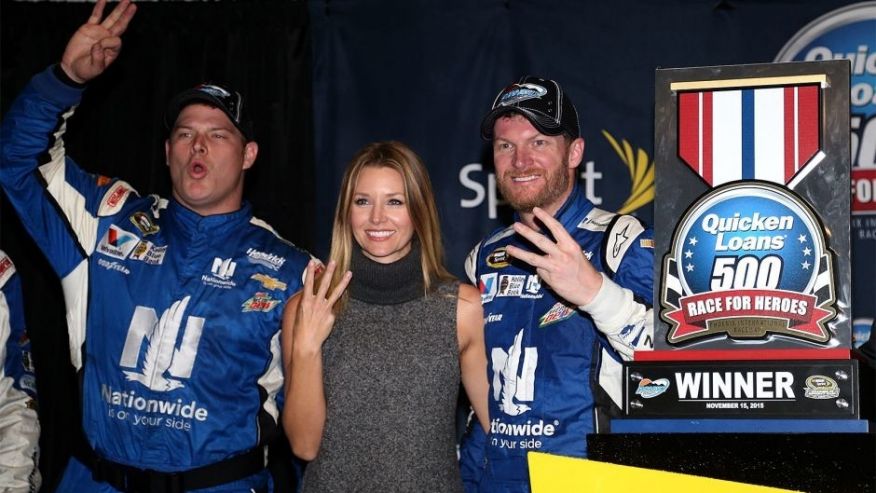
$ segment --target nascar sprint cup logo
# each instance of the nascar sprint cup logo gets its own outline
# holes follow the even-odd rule
[[[736,340],[764,339],[777,335],[819,343],[828,342],[831,336],[825,324],[836,315],[831,254],[825,244],[823,230],[817,217],[807,205],[782,187],[761,181],[745,181],[723,185],[704,196],[688,210],[675,231],[670,252],[665,256],[661,318],[671,326],[666,339],[671,344],[688,343],[692,341],[726,336]]]

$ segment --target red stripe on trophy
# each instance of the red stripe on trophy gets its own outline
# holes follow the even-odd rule
[[[784,87],[784,180],[787,184],[798,170],[796,139],[797,127],[797,112],[795,103],[796,99],[796,87]]]
[[[695,172],[700,176],[700,169],[701,163],[699,158],[700,146],[701,146],[699,134],[699,116],[700,112],[699,103],[700,92],[684,92],[679,95],[678,147],[680,158]]]
[[[799,159],[798,170],[804,167],[818,151],[820,143],[819,128],[819,95],[820,91],[818,85],[807,85],[797,87],[798,127],[798,153]]]
[[[713,185],[713,106],[712,101],[713,91],[707,91],[702,93],[702,156],[703,160],[701,177],[710,185]]]

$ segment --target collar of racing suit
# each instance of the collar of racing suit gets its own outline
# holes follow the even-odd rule
[[[250,204],[244,200],[239,210],[228,213],[203,216],[189,209],[174,199],[170,199],[168,204],[167,211],[172,218],[180,225],[179,232],[187,236],[197,235],[212,236],[220,236],[235,228],[241,223],[250,221],[252,217],[252,209]]]

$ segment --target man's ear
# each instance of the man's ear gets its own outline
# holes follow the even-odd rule
[[[569,168],[577,168],[580,164],[583,158],[583,154],[585,146],[584,138],[578,137],[571,142],[568,149],[568,160]]]
[[[245,144],[244,152],[243,169],[245,170],[250,168],[254,163],[257,157],[258,151],[258,145],[255,141],[251,141]]]

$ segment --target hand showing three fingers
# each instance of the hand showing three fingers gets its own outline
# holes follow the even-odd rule
[[[319,286],[314,293],[314,287],[315,279],[321,266],[318,262],[312,260],[308,265],[303,289],[295,317],[293,329],[294,345],[302,349],[313,351],[318,351],[331,332],[335,319],[333,307],[349,284],[352,275],[348,270],[329,295],[328,291],[332,276],[337,266],[334,261],[330,261],[319,281]]]
[[[598,292],[602,284],[602,276],[593,266],[583,253],[580,246],[565,229],[562,224],[545,211],[537,207],[532,210],[534,214],[548,229],[556,241],[517,221],[513,226],[516,232],[524,237],[543,253],[529,252],[514,246],[507,246],[508,254],[534,267],[541,280],[546,283],[562,298],[577,306],[587,305]]]
[[[66,47],[60,64],[65,73],[76,82],[84,83],[100,75],[118,56],[121,49],[122,42],[120,37],[125,31],[136,10],[136,6],[128,0],[122,0],[105,19],[101,20],[106,0],[98,0],[94,7],[88,20],[73,34]]]

